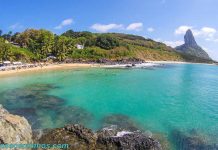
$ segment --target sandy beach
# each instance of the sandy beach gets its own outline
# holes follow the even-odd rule
[[[97,64],[86,64],[76,63],[72,63],[70,64],[52,64],[47,66],[39,67],[30,68],[24,69],[12,70],[4,71],[0,71],[0,77],[5,77],[13,75],[18,75],[26,73],[32,73],[48,71],[53,70],[60,70],[71,69],[82,68],[97,67],[101,65]]]
[[[68,64],[51,64],[47,66],[40,67],[36,67],[24,69],[25,68],[14,70],[0,71],[0,77],[8,77],[8,76],[24,74],[31,73],[35,73],[48,71],[55,70],[62,70],[71,69],[82,68],[99,67],[113,67],[122,66],[126,66],[127,64],[116,65],[112,65],[94,64],[87,64],[75,63],[72,63]],[[148,62],[148,66],[152,66],[153,63],[154,67],[156,64],[198,64],[211,65],[215,65],[215,64],[197,63],[186,62],[170,61],[146,61],[147,64]]]

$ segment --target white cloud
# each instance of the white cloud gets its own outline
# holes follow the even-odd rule
[[[175,34],[177,35],[181,35],[185,34],[188,29],[192,29],[194,27],[190,26],[183,25],[179,27],[175,30]]]
[[[111,30],[119,30],[134,31],[141,31],[143,28],[143,23],[139,22],[135,23],[132,23],[127,26],[126,26],[122,24],[117,24],[113,23],[109,24],[93,24],[91,27],[91,29],[95,30],[99,32],[107,32]],[[154,28],[151,28],[151,27],[146,30],[149,32],[153,32],[154,30]]]
[[[214,37],[214,36],[216,33],[217,32],[216,29],[208,27],[204,27],[200,30],[200,34],[204,35],[202,36]]]
[[[108,32],[109,30],[116,29],[122,29],[123,27],[123,25],[121,24],[95,24],[91,26],[91,29],[95,30],[99,32]]]
[[[66,19],[62,21],[59,25],[54,28],[56,29],[62,29],[63,27],[71,25],[73,23],[73,19],[69,18],[70,19]]]
[[[14,24],[10,26],[9,25],[9,29],[13,30],[18,29],[22,29],[23,27],[24,26],[19,23],[16,23]]]
[[[175,31],[175,35],[184,35],[188,29],[191,29],[195,37],[203,38],[204,40],[214,42],[218,42],[218,38],[217,31],[215,28],[207,27],[203,27],[199,29],[197,28],[191,27],[193,26],[187,26],[186,25],[178,27]]]
[[[137,22],[139,23],[133,23],[127,26],[126,30],[130,30],[129,31],[131,30],[136,31],[141,31],[143,28],[143,23]]]
[[[150,32],[154,32],[156,30],[154,28],[150,27],[146,29],[148,30],[146,31]]]
[[[168,46],[170,46],[174,48],[183,44],[184,44],[184,41],[179,40],[175,41],[169,41],[163,40],[159,38],[154,40],[160,42],[161,42],[167,45]]]
[[[183,44],[184,44],[184,41],[177,40],[179,41],[163,41],[163,43],[164,43],[168,46],[170,46],[174,48]]]
[[[214,37],[215,33],[216,35],[217,30],[213,28],[209,27],[203,27],[200,29],[195,28],[191,26],[189,26],[183,25],[185,26],[181,26],[176,29],[175,32],[176,35],[184,35],[188,29],[191,29],[194,35],[194,36],[199,37],[199,36],[208,37]]]

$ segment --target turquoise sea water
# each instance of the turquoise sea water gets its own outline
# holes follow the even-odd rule
[[[14,113],[26,115],[30,122],[35,123],[35,128],[52,128],[62,126],[67,123],[80,123],[95,130],[101,128],[106,124],[108,124],[107,119],[112,116],[112,120],[113,124],[126,117],[136,126],[143,130],[149,130],[155,133],[160,133],[169,136],[173,129],[184,130],[190,130],[195,129],[206,135],[212,137],[215,141],[218,134],[218,66],[187,64],[170,64],[164,67],[149,69],[116,69],[96,68],[56,71],[33,74],[29,74],[10,77],[0,79],[0,92],[1,94],[0,103]]]

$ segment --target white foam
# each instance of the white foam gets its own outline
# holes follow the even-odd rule
[[[117,125],[111,125],[111,126],[103,128],[103,131],[109,131],[116,130],[117,129]]]
[[[118,64],[114,65],[105,65],[102,67],[109,68],[127,68],[125,67],[132,65],[130,64]]]
[[[117,132],[117,135],[114,137],[123,137],[123,136],[128,134],[132,134],[134,132],[124,131],[120,131],[122,132]]]
[[[150,67],[160,66],[162,64],[152,63],[143,63],[139,64],[135,64],[136,69],[137,68]]]
[[[136,68],[141,68],[152,67],[156,67],[161,65],[162,64],[154,63],[143,63],[139,64],[133,64],[135,65],[131,64],[121,64],[109,65],[105,65],[101,67],[108,68],[129,68],[127,67]]]

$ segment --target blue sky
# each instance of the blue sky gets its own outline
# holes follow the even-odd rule
[[[0,8],[0,28],[5,32],[12,30],[13,32],[25,30],[27,28],[44,28],[52,31],[55,33],[59,34],[69,29],[77,31],[108,32],[119,32],[135,34],[161,41],[169,45],[174,46],[182,44],[185,31],[190,27],[193,31],[199,45],[206,49],[212,58],[218,60],[218,8],[217,10],[218,0],[106,0],[28,0],[1,0]]]

